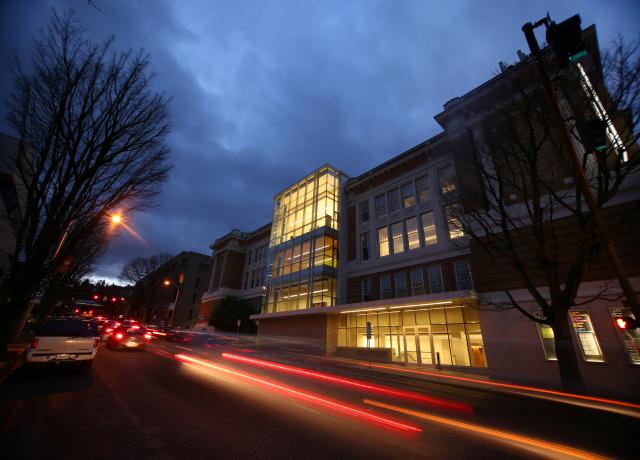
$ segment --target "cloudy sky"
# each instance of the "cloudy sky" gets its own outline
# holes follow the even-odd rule
[[[270,221],[273,195],[327,161],[350,175],[357,175],[441,131],[433,119],[447,100],[465,93],[497,74],[498,61],[515,62],[517,49],[526,50],[521,24],[541,18],[548,12],[558,21],[579,12],[585,26],[596,22],[601,48],[606,48],[619,33],[629,40],[639,35],[640,3],[635,0],[552,0],[546,1],[436,0],[248,0],[244,1],[184,0],[94,0],[95,7],[86,0],[1,0],[0,67],[5,69],[12,48],[27,63],[30,58],[30,40],[47,23],[50,7],[73,8],[93,40],[114,34],[118,49],[143,48],[151,54],[151,67],[157,74],[154,86],[170,95],[172,132],[169,139],[174,167],[155,208],[127,219],[149,244],[145,245],[125,233],[117,235],[95,273],[96,278],[117,278],[123,264],[132,256],[186,250],[209,253],[208,244],[234,227],[248,232]],[[12,85],[6,70],[0,73],[0,97],[5,101]],[[0,131],[9,132],[4,121],[4,103]]]

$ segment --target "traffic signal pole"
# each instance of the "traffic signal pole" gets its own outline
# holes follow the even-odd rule
[[[534,24],[526,23],[522,28],[534,60],[537,66],[544,89],[552,110],[552,115],[556,118],[564,143],[567,147],[566,156],[570,163],[576,185],[581,187],[585,200],[594,219],[598,233],[603,241],[609,260],[632,311],[636,319],[640,319],[640,304],[633,288],[625,272],[621,261],[611,239],[610,233],[595,199],[578,154],[572,141],[570,132],[566,124],[559,104],[544,64],[541,51],[534,33],[534,28],[546,23],[546,18]]]

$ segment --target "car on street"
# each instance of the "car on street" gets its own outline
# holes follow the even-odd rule
[[[100,338],[96,321],[79,318],[65,317],[63,318],[53,318],[47,321],[38,331],[26,353],[26,360],[27,364],[44,363],[79,363],[84,370],[89,370],[97,353]]]
[[[152,336],[143,328],[134,324],[134,326],[126,327],[122,326],[114,329],[108,337],[106,341],[106,347],[112,350],[124,348],[135,349],[144,349],[150,340]]]

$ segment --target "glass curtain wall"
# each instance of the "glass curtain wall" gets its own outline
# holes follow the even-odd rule
[[[268,287],[266,313],[335,305],[337,300],[335,274],[338,267],[338,240],[336,235],[339,228],[339,211],[340,173],[326,165],[275,197],[272,230],[269,250],[267,283]]]
[[[360,348],[384,348],[392,350],[392,360],[396,362],[417,362],[415,356],[411,354],[411,350],[416,350],[416,341],[419,341],[422,354],[421,364],[435,364],[436,353],[440,358],[440,363],[444,365],[486,367],[484,348],[479,319],[476,308],[468,306],[432,306],[422,307],[356,312],[340,314],[338,323],[338,346]],[[372,338],[367,342],[366,323],[371,322]]]

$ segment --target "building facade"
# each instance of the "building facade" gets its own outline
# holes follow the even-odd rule
[[[210,277],[211,263],[209,256],[200,253],[189,251],[183,251],[168,262],[169,269],[165,278],[165,284],[161,301],[167,307],[163,308],[167,313],[169,323],[176,327],[193,328],[199,321],[199,313],[202,294],[206,291],[208,281]]]
[[[478,180],[470,171],[471,162],[482,160],[479,152],[486,126],[494,123],[490,107],[509,81],[536,72],[531,59],[521,54],[520,61],[468,93],[445,103],[443,112],[435,116],[443,132],[354,178],[327,164],[275,196],[271,233],[262,235],[269,245],[264,287],[265,299],[260,313],[252,317],[259,322],[258,334],[294,337],[321,342],[327,354],[422,366],[443,366],[533,383],[560,384],[553,346],[553,331],[514,310],[500,311],[493,306],[507,303],[505,288],[532,316],[540,313],[521,280],[509,271],[508,264],[492,260],[463,232],[451,200],[460,186]],[[636,395],[640,390],[640,333],[617,330],[612,317],[631,314],[621,300],[620,292],[604,254],[589,269],[569,317],[575,345],[581,357],[580,369],[588,385],[623,395]],[[640,182],[636,174],[626,180],[617,197],[604,208],[627,271],[637,291],[640,287],[640,220]],[[576,67],[584,75],[574,81],[574,91],[584,91],[593,101],[588,76],[597,80],[600,67],[588,61]],[[583,31],[592,56],[599,60],[594,26]],[[562,243],[571,252],[571,232],[577,229],[565,228]],[[616,146],[615,125],[607,127],[610,143]],[[517,194],[507,194],[508,206],[519,206]],[[571,180],[560,181],[565,190],[572,187]],[[623,152],[626,160],[638,151]],[[562,226],[562,214],[557,215],[557,226]],[[223,269],[214,279],[225,277]]]

